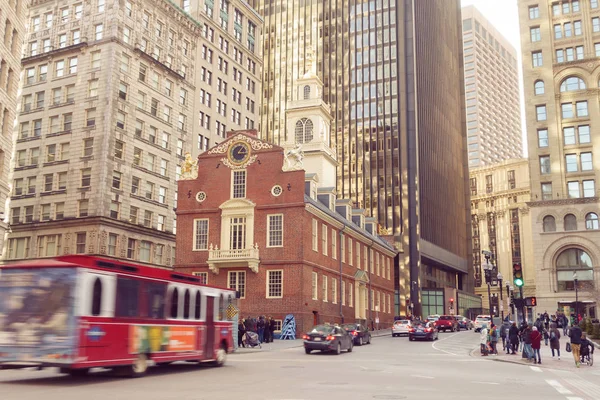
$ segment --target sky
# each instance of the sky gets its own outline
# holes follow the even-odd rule
[[[461,0],[462,6],[474,5],[515,48],[517,52],[519,60],[519,65],[521,65],[520,36],[519,22],[517,0]],[[522,74],[522,68],[519,66],[519,73],[521,96],[521,115],[524,153],[525,157],[527,153],[527,146],[526,131],[524,119],[524,104]]]

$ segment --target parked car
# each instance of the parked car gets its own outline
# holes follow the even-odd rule
[[[317,325],[309,332],[303,335],[305,353],[310,354],[312,350],[328,351],[332,351],[339,355],[343,349],[352,352],[353,348],[353,337],[348,334],[345,329],[338,326],[326,325]]]
[[[350,323],[348,324],[343,324],[342,327],[344,329],[353,337],[354,344],[362,346],[364,344],[371,344],[371,335],[366,326],[356,323]]]
[[[478,315],[475,320],[474,324],[474,328],[475,332],[480,332],[483,326],[484,325],[489,328],[491,324],[491,319],[490,315]]]
[[[452,332],[455,332],[459,330],[458,323],[455,317],[451,315],[443,315],[434,323],[439,332],[440,330],[445,332],[449,330]]]
[[[409,341],[420,340],[428,340],[433,341],[439,339],[439,332],[437,328],[433,322],[427,322],[414,326],[409,329]]]
[[[462,329],[469,330],[473,329],[473,322],[469,319],[463,316],[456,316],[457,321],[459,326],[459,330]]]
[[[393,325],[392,328],[392,336],[394,337],[402,335],[407,335],[409,334],[409,330],[412,326],[411,321],[409,320],[396,320]]]

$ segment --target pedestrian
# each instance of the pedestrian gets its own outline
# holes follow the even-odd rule
[[[531,340],[531,345],[533,352],[533,359],[534,365],[536,362],[536,354],[537,356],[537,364],[541,364],[541,357],[540,353],[542,334],[538,329],[538,328],[534,326],[530,334]]]
[[[258,333],[257,331],[259,338],[259,342],[261,343],[265,342],[264,341],[265,321],[264,316],[260,315],[258,320],[257,323],[257,327]]]
[[[490,341],[493,355],[497,355],[498,354],[497,349],[498,333],[497,328],[498,327],[494,324],[491,325],[490,336]]]
[[[244,320],[241,318],[240,317],[238,324],[238,347],[244,347],[243,344],[243,338],[246,331],[246,328],[244,324]]]
[[[582,338],[582,330],[576,322],[571,328],[569,332],[570,342],[572,351],[576,366],[578,369],[580,366],[580,348],[582,341],[581,336]]]
[[[264,338],[264,342],[267,343],[271,342],[270,337],[270,331],[269,327],[270,323],[270,318],[271,318],[270,316],[265,318]]]
[[[531,327],[528,326],[530,325],[526,325],[526,326],[522,333],[523,349],[523,353],[522,358],[527,358],[530,362],[533,357],[533,353],[531,335]]]
[[[517,326],[516,322],[513,322],[512,326],[510,327],[508,335],[511,348],[508,349],[513,351],[510,353],[513,355],[517,354],[519,346],[519,330]]]
[[[500,336],[502,340],[503,344],[503,351],[507,351],[507,355],[510,351],[509,350],[510,347],[509,332],[511,325],[507,318],[502,324],[500,328]]]
[[[277,328],[277,324],[276,320],[271,317],[270,316],[269,330],[270,330],[271,341],[272,343],[275,337],[274,334]]]
[[[542,331],[543,336],[545,344],[545,346],[548,346],[549,338],[549,332],[547,328],[545,326]]]
[[[550,346],[552,353],[552,357],[554,360],[555,354],[555,349],[557,352],[558,360],[560,360],[560,339],[561,335],[559,331],[556,323],[552,323],[549,336],[550,336]]]
[[[488,333],[487,324],[483,324],[481,329],[480,338],[480,345],[482,356],[488,356],[488,349],[487,345],[488,341]]]

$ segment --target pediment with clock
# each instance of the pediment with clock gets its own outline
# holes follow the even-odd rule
[[[274,146],[271,144],[261,140],[253,138],[245,134],[239,133],[232,135],[228,140],[208,151],[208,154],[223,154],[224,156],[220,161],[229,168],[234,170],[239,169],[244,169],[256,162],[258,158],[257,152],[264,150],[271,150]]]

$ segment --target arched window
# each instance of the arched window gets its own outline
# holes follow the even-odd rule
[[[171,300],[171,304],[170,317],[173,318],[177,318],[178,314],[178,289],[174,287],[172,294]]]
[[[184,313],[183,318],[185,319],[189,319],[190,317],[190,293],[188,289],[186,289],[184,296]]]
[[[588,213],[586,216],[586,229],[589,230],[596,230],[600,229],[599,224],[599,219],[597,214],[595,213]]]
[[[564,230],[567,231],[572,231],[577,230],[577,220],[574,214],[567,214],[564,218]]]
[[[580,249],[575,248],[571,248],[563,251],[558,257],[556,262],[557,286],[559,291],[565,291],[574,290],[574,275],[576,272],[576,277],[579,282],[578,286],[585,282],[587,286],[593,285],[593,266],[591,258],[588,253]]]
[[[295,130],[295,135],[296,143],[301,143],[299,144],[311,142],[313,138],[313,124],[311,120],[306,118],[303,118],[296,123]]]
[[[195,312],[194,316],[196,320],[199,320],[201,317],[201,292],[199,291],[196,292],[195,305]]]
[[[303,89],[303,97],[306,101],[306,99],[310,99],[310,94],[311,90],[309,85],[305,85]]]
[[[92,295],[92,299],[91,316],[97,316],[101,314],[102,291],[102,283],[100,278],[96,278],[93,287]]]
[[[581,90],[586,89],[586,85],[584,81],[580,78],[575,76],[570,76],[563,80],[560,87],[560,92],[564,92]]]
[[[546,232],[554,232],[556,231],[556,227],[555,218],[549,215],[543,218],[543,231]]]
[[[537,82],[536,80],[534,87],[535,91],[535,95],[541,95],[545,93],[545,85],[543,81],[539,80]]]

